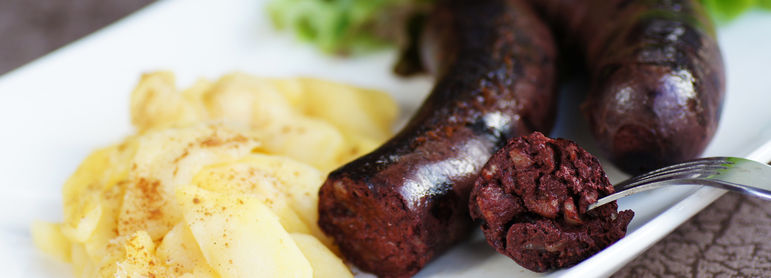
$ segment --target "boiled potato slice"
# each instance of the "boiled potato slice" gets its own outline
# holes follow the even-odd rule
[[[144,75],[132,96],[132,121],[142,134],[148,129],[190,125],[195,122],[210,120],[241,124],[255,129],[255,133],[264,144],[260,147],[266,152],[285,155],[317,167],[327,173],[338,166],[370,151],[389,137],[398,109],[393,99],[384,93],[311,78],[288,79],[268,78],[259,78],[240,73],[227,74],[212,84],[202,79],[185,92],[179,92],[175,87],[173,74],[166,72]]]
[[[261,203],[259,199],[249,196],[237,196],[213,192],[192,186],[187,186],[180,189],[177,194],[177,200],[184,212],[184,218],[209,265],[222,277],[247,277],[255,275],[266,277],[311,277],[313,272],[310,264],[270,209]]]
[[[71,255],[70,255],[73,267],[73,271],[76,277],[99,277],[97,269],[87,254],[84,247],[80,244],[74,243],[71,247]]]
[[[128,182],[122,201],[118,222],[118,230],[121,235],[129,235],[141,230],[146,230],[153,240],[159,240],[182,219],[182,213],[174,201],[176,189],[191,182],[193,176],[207,165],[238,159],[249,154],[260,143],[238,127],[219,124],[200,124],[181,128],[173,128],[149,132],[138,138],[138,147],[133,160]]]
[[[246,124],[252,127],[259,128],[269,125],[286,121],[286,117],[297,113],[287,98],[279,92],[278,88],[265,79],[253,77],[243,74],[236,73],[223,76],[204,94],[202,100],[210,118],[215,119]]]
[[[330,171],[339,166],[340,156],[346,152],[346,138],[335,127],[323,121],[294,115],[281,122],[272,123],[254,131],[255,136],[264,144],[257,150],[267,153],[283,155],[314,166],[325,172]]]
[[[104,265],[113,263],[122,256],[122,250],[116,245],[109,243],[119,234],[116,234],[117,228],[117,221],[121,203],[125,189],[125,182],[121,182],[116,185],[106,190],[101,193],[99,202],[101,210],[101,215],[96,226],[91,235],[84,243],[85,250],[92,260],[98,265]]]
[[[370,152],[375,149],[383,143],[383,140],[374,139],[369,137],[356,134],[346,134],[347,148],[338,158],[338,163],[336,166],[342,165],[349,162]]]
[[[92,198],[81,208],[82,215],[73,219],[63,226],[62,229],[63,234],[71,240],[75,242],[82,243],[89,239],[97,227],[102,216],[103,210],[99,200]]]
[[[71,242],[61,233],[61,224],[50,223],[39,221],[34,221],[31,230],[33,242],[37,248],[61,261],[69,262],[71,254]]]
[[[339,257],[338,257],[316,238],[306,234],[293,233],[291,235],[295,242],[311,265],[312,265],[314,278],[336,278],[353,277],[352,273]]]
[[[304,91],[301,108],[304,114],[323,119],[337,126],[346,133],[358,134],[382,141],[390,137],[392,125],[398,114],[398,106],[391,96],[385,93],[373,90],[362,89],[343,84],[311,78],[301,78]]]
[[[325,244],[333,248],[332,240],[325,235],[317,226],[318,216],[318,192],[325,178],[321,172],[305,164],[285,157],[261,154],[251,154],[238,162],[247,165],[255,172],[267,177],[273,177],[273,185],[280,191],[284,193],[291,208],[301,217],[303,221],[311,231],[311,234],[315,236]]]
[[[343,135],[337,128],[325,121],[304,116],[293,106],[291,101],[281,92],[281,88],[268,79],[257,78],[242,74],[235,73],[224,76],[203,96],[204,105],[210,118],[243,124],[254,128],[255,135],[263,142],[261,149],[267,153],[282,154],[318,167],[326,171],[338,166],[338,158],[345,149],[345,139]]]
[[[205,260],[195,239],[192,233],[184,222],[181,222],[165,235],[156,252],[158,259],[168,265],[171,273],[175,276],[180,276],[186,274],[195,274],[194,277],[216,277],[217,275]]]
[[[285,157],[260,154],[253,154],[242,159],[241,162],[246,163],[256,169],[259,169],[268,175],[275,177],[278,189],[288,197],[290,204],[305,220],[306,224],[315,226],[318,216],[318,192],[325,178],[321,172],[309,166]]]
[[[184,93],[177,91],[174,74],[164,71],[143,75],[131,95],[131,102],[130,106],[132,123],[141,133],[148,130],[188,125],[200,121],[204,116],[200,99],[201,93],[211,85],[205,81],[200,81]]]
[[[101,220],[105,218],[114,217],[115,209],[122,195],[123,189],[122,184],[127,178],[131,162],[137,147],[135,137],[131,136],[124,143],[97,150],[88,156],[72,176],[68,179],[63,188],[64,202],[64,220],[62,231],[71,241],[84,242],[93,236],[96,231],[108,223]],[[96,244],[102,246],[107,239]],[[100,230],[112,230],[112,226]],[[87,246],[89,253],[93,250]]]
[[[274,212],[279,217],[279,221],[287,232],[294,233],[303,233],[310,234],[311,231],[299,215],[291,207],[288,199],[285,195],[279,188],[283,186],[272,173],[263,170],[247,163],[240,161],[236,161],[208,166],[199,172],[193,179],[192,184],[201,188],[212,191],[223,193],[231,193],[248,194],[257,198]]]
[[[137,145],[133,136],[126,139],[124,143],[100,149],[93,152],[83,161],[75,172],[65,183],[63,189],[65,218],[65,222],[75,227],[81,219],[96,203],[94,199],[105,190],[109,190],[111,187],[127,178],[131,160],[135,154]]]
[[[103,184],[107,182],[105,179],[105,174],[112,165],[109,158],[117,151],[115,146],[110,147],[99,149],[93,152],[81,163],[77,169],[64,184],[63,191],[64,204],[66,208],[76,209],[83,206],[77,205],[85,191],[100,191]],[[75,213],[75,211],[65,210],[65,218]]]
[[[305,89],[302,82],[300,78],[264,78],[263,80],[269,82],[278,89],[278,90],[289,102],[296,109],[300,109],[303,105],[304,100],[305,96]]]
[[[125,259],[117,263],[117,270],[113,276],[117,278],[144,277],[170,277],[162,263],[155,254],[155,247],[154,243],[148,234],[143,231],[139,231],[130,237],[125,246]]]

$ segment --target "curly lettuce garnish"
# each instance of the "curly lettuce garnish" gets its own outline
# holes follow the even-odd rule
[[[771,0],[702,0],[702,1],[707,9],[716,20],[723,22],[731,21],[744,13],[755,8],[767,10],[771,10]]]
[[[341,53],[347,53],[378,48],[400,42],[404,39],[404,30],[407,19],[417,11],[426,9],[432,0],[272,0],[267,7],[271,18],[278,28],[292,30],[300,40],[310,42],[326,52]]]

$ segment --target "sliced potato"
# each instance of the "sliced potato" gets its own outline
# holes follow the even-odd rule
[[[192,186],[180,188],[177,194],[177,200],[185,213],[184,218],[209,265],[222,277],[248,277],[254,275],[266,277],[311,277],[313,272],[310,264],[270,209],[261,203],[259,199],[249,196],[237,196],[213,192]]]
[[[155,254],[155,247],[154,243],[148,234],[143,231],[139,231],[130,237],[125,246],[125,259],[117,263],[117,270],[115,273],[115,278],[146,277],[169,277],[165,267]]]
[[[31,230],[33,242],[37,248],[61,261],[69,262],[71,255],[71,242],[65,237],[61,231],[61,224],[50,223],[39,221],[34,221]]]
[[[100,193],[100,201],[101,215],[98,220],[98,222],[91,235],[83,244],[87,253],[95,264],[101,266],[113,263],[123,256],[121,248],[114,244],[109,244],[118,236],[117,229],[117,221],[121,203],[125,190],[125,182],[121,182],[116,185]]]
[[[252,127],[259,128],[277,123],[286,122],[286,117],[297,114],[295,109],[284,95],[280,93],[278,88],[265,79],[257,78],[242,74],[235,73],[222,76],[208,91],[203,94],[203,104],[207,111],[210,118],[225,121],[245,124]]]
[[[138,132],[120,144],[97,150],[85,159],[63,187],[64,221],[60,224],[35,224],[32,231],[35,242],[44,251],[64,260],[72,260],[76,275],[82,277],[126,277],[130,276],[183,277],[237,277],[241,276],[350,277],[350,273],[334,253],[337,249],[317,226],[318,190],[327,172],[373,149],[389,137],[397,108],[393,100],[383,93],[309,78],[258,78],[238,73],[226,75],[214,82],[199,80],[188,89],[178,90],[171,72],[145,74],[131,95],[131,119]]]
[[[323,174],[312,167],[289,158],[278,156],[259,154],[251,154],[238,162],[247,165],[261,175],[274,178],[276,188],[284,193],[292,209],[296,212],[311,231],[311,234],[315,236],[325,244],[333,248],[332,240],[325,235],[318,227],[317,223],[318,219],[318,192],[325,178]]]
[[[253,128],[256,136],[263,142],[261,150],[269,153],[282,154],[310,164],[325,170],[329,170],[338,165],[338,158],[344,150],[345,141],[344,137],[337,128],[325,121],[304,116],[293,106],[291,101],[281,92],[281,88],[269,80],[249,76],[242,74],[230,74],[221,78],[203,97],[205,107],[210,118],[243,124]]]
[[[293,116],[285,122],[277,123],[262,127],[253,133],[257,136],[263,144],[258,150],[265,153],[284,155],[297,160],[314,166],[326,172],[330,171],[339,165],[339,158],[346,150],[346,139],[336,128],[325,122],[319,120],[297,116]]]
[[[352,273],[339,257],[338,257],[316,238],[306,234],[291,233],[293,239],[313,268],[313,274],[314,278],[338,278],[353,277]]]
[[[207,190],[223,193],[230,193],[247,194],[257,198],[274,212],[279,217],[279,221],[287,232],[294,233],[306,233],[310,235],[311,231],[303,220],[291,207],[288,200],[283,192],[279,188],[283,186],[273,174],[242,161],[223,163],[209,166],[200,171],[193,179],[192,184]]]
[[[366,136],[362,136],[358,134],[345,134],[346,144],[346,148],[338,157],[336,166],[342,165],[351,161],[368,153],[372,151],[382,144],[385,141],[371,138]]]
[[[213,120],[250,126],[264,143],[261,148],[266,152],[285,155],[320,168],[324,172],[330,171],[341,164],[370,151],[389,137],[398,109],[394,100],[384,93],[311,78],[288,79],[270,78],[259,78],[240,73],[227,74],[214,83],[199,81],[191,88],[183,92],[178,92],[174,84],[174,77],[168,71],[144,76],[132,95],[132,120],[141,133],[150,129],[189,125],[197,121]]]
[[[96,229],[103,212],[102,206],[98,199],[90,199],[81,211],[83,213],[62,227],[62,233],[74,242],[82,243],[89,239]]]
[[[173,200],[176,188],[189,184],[195,174],[207,165],[238,159],[250,153],[260,143],[238,128],[217,124],[201,124],[182,128],[173,128],[150,132],[137,139],[138,148],[133,159],[127,187],[123,199],[118,221],[118,230],[121,235],[129,235],[141,230],[147,231],[153,240],[159,240],[181,220],[181,211]]]
[[[150,74],[144,74],[137,86],[131,94],[131,107],[130,105],[132,123],[141,133],[152,129],[156,129],[188,125],[200,121],[203,116],[200,105],[195,105],[201,101],[189,96],[195,96],[196,90],[207,84],[205,83],[198,83],[193,88],[193,92],[186,95],[179,92],[176,87],[175,78],[173,74],[169,72],[157,72]]]
[[[95,201],[101,193],[127,178],[131,161],[136,151],[136,142],[135,137],[128,137],[124,143],[100,149],[93,152],[84,160],[72,176],[66,181],[62,191],[64,196],[65,220],[74,227],[89,210],[99,202]]]
[[[301,108],[304,114],[326,120],[338,127],[346,133],[357,134],[382,141],[390,137],[392,126],[398,114],[398,106],[391,96],[379,91],[362,89],[339,83],[310,78],[303,78],[299,80],[303,85],[304,94]]]
[[[86,242],[98,231],[112,230],[114,226],[114,217],[116,207],[120,205],[120,198],[122,198],[123,187],[118,185],[126,180],[131,162],[136,150],[136,142],[135,137],[129,137],[124,143],[97,150],[88,156],[72,176],[68,179],[63,188],[64,202],[64,222],[61,228],[63,233],[71,240],[78,242]],[[97,244],[86,244],[86,248],[90,255],[94,249],[88,245],[97,245],[101,246],[109,239],[102,237]],[[113,222],[105,222],[101,220],[111,218]],[[115,237],[111,233],[108,237]],[[106,225],[110,227],[99,227]]]
[[[171,274],[178,277],[187,274],[197,277],[216,277],[216,273],[208,264],[204,258],[196,241],[192,233],[184,222],[180,222],[167,234],[164,237],[156,252],[158,259],[168,265]]]
[[[318,191],[324,180],[324,174],[310,166],[286,157],[254,153],[237,161],[209,166],[201,171],[193,180],[193,184],[205,189],[220,192],[232,192],[249,194],[261,199],[279,218],[283,227],[290,233],[306,233],[315,236],[331,249],[336,250],[331,238],[327,237],[317,226],[318,214],[317,208],[318,200]]]
[[[98,274],[97,269],[87,254],[82,244],[75,243],[71,245],[71,255],[70,255],[73,266],[73,271],[76,277],[82,277],[86,278],[91,277],[101,277],[96,274]]]

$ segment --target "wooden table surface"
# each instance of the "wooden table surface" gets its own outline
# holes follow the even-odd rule
[[[735,194],[729,193],[698,214],[615,274],[614,277],[771,277],[771,203]],[[1,0],[0,6],[0,70],[2,74],[111,23],[148,4],[152,0],[69,0],[65,1],[49,0]]]

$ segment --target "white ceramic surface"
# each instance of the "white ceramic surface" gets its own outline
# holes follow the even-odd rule
[[[33,248],[28,229],[34,219],[57,221],[61,219],[61,186],[86,155],[95,148],[113,143],[132,132],[129,122],[128,99],[129,93],[142,72],[164,69],[177,73],[179,86],[185,87],[198,77],[215,78],[224,73],[237,70],[263,76],[315,76],[381,89],[394,95],[403,108],[403,119],[413,112],[430,89],[432,81],[428,77],[403,79],[393,76],[390,70],[395,58],[395,52],[386,51],[350,60],[326,56],[309,46],[298,43],[289,35],[272,30],[261,8],[265,1],[233,0],[222,1],[178,0],[158,2],[123,20],[31,63],[0,78],[0,241],[0,268],[3,277],[71,277],[69,266],[55,261]],[[572,268],[547,274],[537,274],[525,270],[487,246],[479,233],[471,240],[453,249],[419,273],[419,277],[522,277],[557,276],[588,277],[609,275],[722,194],[720,190],[685,186],[648,192],[619,201],[621,208],[635,210],[636,214],[626,238],[590,259]],[[752,156],[757,159],[771,159],[771,145],[760,148],[771,136],[771,76],[767,67],[771,62],[771,16],[754,12],[719,30],[720,41],[727,67],[728,93],[718,134],[704,155]],[[596,149],[575,106],[581,100],[568,90],[561,102],[561,116],[553,135],[574,139],[591,150]],[[613,182],[625,177],[605,162]]]

